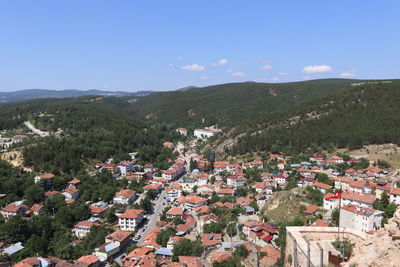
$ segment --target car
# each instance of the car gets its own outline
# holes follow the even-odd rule
[[[134,240],[139,240],[141,236],[138,232],[134,237]]]

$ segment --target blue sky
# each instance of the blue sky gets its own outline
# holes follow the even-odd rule
[[[246,81],[279,82],[330,77],[378,78],[399,78],[400,68],[400,21],[399,17],[400,1],[353,0],[319,1],[242,1],[226,0],[201,1],[175,0],[145,1],[117,0],[113,1],[91,0],[23,0],[19,1],[0,1],[0,92],[31,88],[64,89],[99,89],[133,91],[144,90],[171,90],[190,85],[202,86],[221,83]]]

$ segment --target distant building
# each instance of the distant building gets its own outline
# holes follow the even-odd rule
[[[176,131],[182,135],[187,136],[188,131],[187,130],[186,128],[177,128]]]
[[[142,221],[143,219],[144,210],[140,209],[127,209],[123,214],[119,216],[119,225],[121,230],[128,231],[134,231]]]
[[[221,130],[211,129],[195,129],[194,132],[194,136],[201,139],[206,139],[222,133],[222,131]]]

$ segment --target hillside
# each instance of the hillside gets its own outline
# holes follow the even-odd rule
[[[307,101],[286,110],[271,113],[259,118],[247,121],[239,125],[229,136],[230,147],[223,146],[228,142],[220,140],[220,149],[229,149],[231,154],[241,154],[253,151],[267,151],[284,150],[292,152],[299,152],[310,147],[334,147],[355,149],[369,144],[400,143],[400,108],[399,104],[400,94],[400,81],[396,80],[391,83],[368,83],[350,87],[327,96]]]
[[[74,89],[62,90],[35,89],[34,89],[28,89],[24,90],[20,90],[11,92],[0,92],[0,103],[7,103],[24,101],[33,99],[48,98],[65,98],[83,96],[91,95],[112,96],[139,96],[146,95],[152,93],[152,91],[145,91],[132,93],[128,92],[118,91],[106,91],[91,89],[93,90],[78,90]]]
[[[129,107],[129,112],[133,113],[146,118],[154,122],[161,122],[183,127],[192,127],[207,126],[217,124],[222,127],[236,125],[239,121],[264,115],[266,113],[287,108],[303,101],[332,93],[349,86],[358,80],[340,79],[322,79],[302,82],[280,83],[257,83],[253,82],[235,83],[217,85],[200,88],[193,88],[182,91],[160,92],[136,99],[133,105]]]
[[[174,140],[177,134],[170,129],[150,125],[143,121],[127,115],[121,110],[129,103],[119,98],[111,97],[107,98],[89,97],[78,97],[80,98],[56,99],[44,99],[5,105],[0,105],[0,130],[9,130],[24,127],[22,123],[28,120],[40,129],[50,131],[53,135],[46,138],[30,137],[28,141],[24,142],[22,147],[25,167],[34,167],[35,171],[44,170],[56,173],[77,173],[95,161],[103,161],[112,156],[116,159],[127,159],[128,152],[139,151],[143,160],[154,160],[161,167],[165,166],[167,159],[172,153],[162,148],[162,142],[168,140]]]

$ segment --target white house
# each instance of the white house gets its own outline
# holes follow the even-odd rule
[[[237,174],[235,175],[229,175],[227,178],[227,185],[229,186],[233,186],[234,188],[238,188],[243,187],[245,183],[245,179],[243,175],[241,174]]]
[[[132,171],[134,166],[133,165],[131,162],[127,161],[124,161],[120,162],[117,166],[117,168],[122,176],[126,176],[127,174],[127,172]]]
[[[324,198],[323,203],[323,208],[326,210],[332,210],[339,207],[339,202],[341,201],[337,198],[331,198],[335,195],[332,193],[327,193]]]
[[[361,194],[350,192],[344,192],[340,195],[342,196],[341,206],[354,205],[367,208],[372,208],[373,203],[376,199],[374,195]]]
[[[391,193],[390,196],[390,202],[392,203],[396,203],[394,204],[399,205],[400,203],[400,188],[394,188]]]
[[[127,209],[124,213],[119,216],[119,226],[121,230],[128,231],[135,231],[139,224],[142,222],[143,218],[144,210],[140,209]]]
[[[381,221],[383,217],[384,212],[382,211],[357,206],[353,205],[347,205],[342,207],[341,206],[340,215],[340,221],[339,223],[340,227],[344,227],[353,228],[359,230],[363,232],[367,232],[379,229],[381,226]]]
[[[125,189],[116,193],[116,194],[113,198],[113,203],[116,204],[127,204],[130,202],[128,201],[133,201],[136,197],[136,192],[133,190],[129,189]]]
[[[74,225],[74,227],[72,230],[72,232],[77,236],[75,237],[81,238],[85,237],[91,230],[94,226],[99,226],[96,223],[88,221],[81,221]]]

